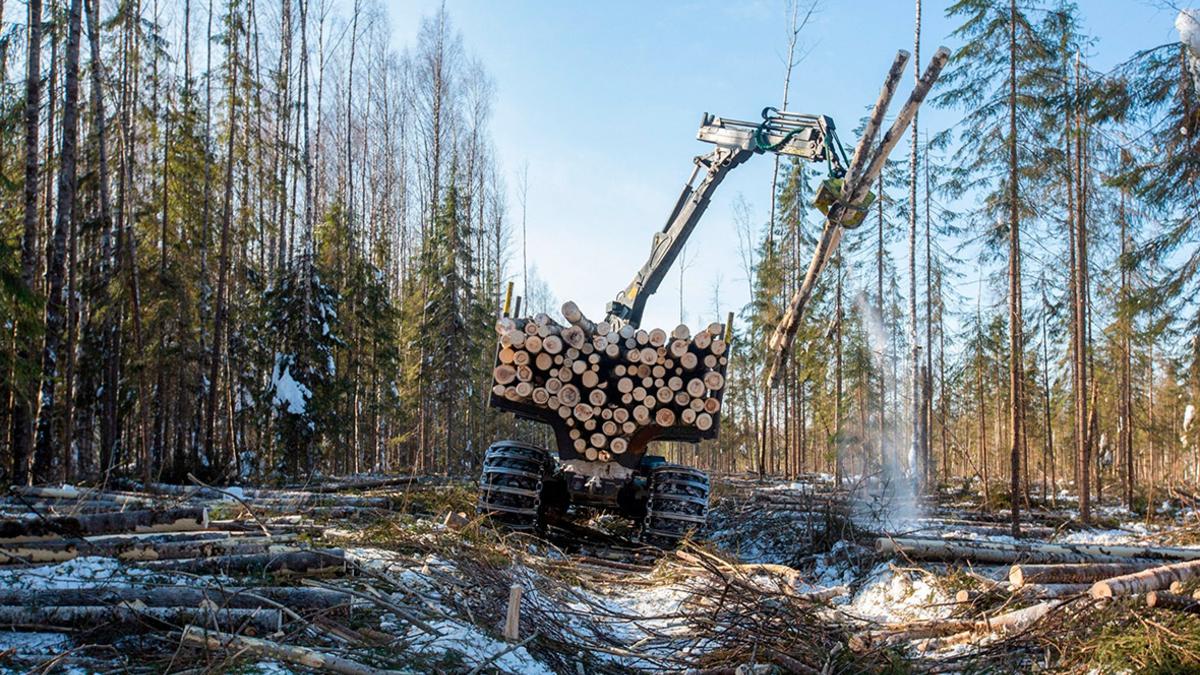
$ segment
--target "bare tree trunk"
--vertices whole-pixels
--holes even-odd
[[[948,485],[951,469],[950,462],[947,425],[949,420],[948,403],[946,388],[945,333],[945,307],[943,291],[943,277],[939,271],[937,287],[940,306],[938,314],[939,359],[940,407],[940,438],[943,461],[943,479]]]
[[[1010,384],[1010,441],[1012,534],[1016,536],[1020,534],[1021,450],[1023,446],[1024,422],[1023,311],[1021,297],[1021,256],[1018,193],[1016,60],[1017,56],[1016,1],[1010,0],[1010,45],[1009,99],[1008,103],[1009,121],[1009,184],[1008,188],[1009,232],[1009,315]]]
[[[912,430],[910,454],[913,460],[912,472],[917,490],[922,491],[927,489],[927,458],[921,445],[922,429],[920,394],[920,347],[918,343],[917,322],[916,280],[917,276],[917,210],[918,140],[918,115],[913,113],[909,175],[909,306],[911,361],[911,412]],[[914,56],[912,60],[914,68],[914,82],[920,83],[920,50],[921,0],[915,0]]]
[[[303,321],[305,326],[309,325],[311,318],[311,292],[314,214],[313,209],[313,169],[309,109],[310,74],[308,59],[307,26],[309,4],[307,0],[300,0],[301,42],[302,112],[304,132],[303,154],[305,190],[304,197],[304,219],[303,240],[301,248],[301,263],[299,272],[304,291]],[[310,435],[305,435],[302,459],[306,469],[311,469],[312,447]]]
[[[981,344],[976,373],[977,379],[979,430],[979,455],[982,474],[983,490],[983,503],[985,511],[990,509],[990,482],[988,457],[986,416],[987,408],[984,384],[984,355]],[[982,297],[977,297],[977,326],[982,338],[983,327],[981,313],[979,306]]]
[[[220,471],[215,453],[216,433],[216,411],[219,389],[218,384],[223,356],[223,347],[226,316],[226,292],[229,258],[229,248],[231,232],[234,155],[234,140],[236,136],[236,94],[238,79],[237,54],[237,40],[232,37],[229,41],[231,51],[228,57],[228,69],[231,86],[228,104],[230,129],[228,133],[224,196],[220,248],[218,263],[218,281],[216,295],[216,309],[214,317],[213,357],[209,365],[208,398],[205,427],[205,453],[210,465]],[[235,6],[231,3],[230,32],[235,32],[240,25]]]
[[[78,126],[78,94],[79,48],[81,26],[82,0],[71,0],[68,29],[66,87],[64,99],[58,192],[58,203],[53,240],[53,250],[48,271],[48,295],[43,346],[40,402],[37,421],[33,471],[35,480],[48,481],[52,479],[54,452],[57,446],[54,437],[56,379],[58,374],[58,352],[61,345],[66,318],[63,293],[67,250],[67,237],[72,215],[76,182],[76,153]]]
[[[1127,509],[1132,509],[1135,474],[1132,444],[1133,422],[1131,384],[1131,322],[1129,318],[1129,276],[1126,257],[1128,253],[1127,222],[1126,202],[1127,190],[1123,187],[1121,192],[1119,218],[1120,254],[1119,262],[1120,276],[1120,305],[1119,334],[1120,346],[1119,437],[1118,450],[1124,474],[1123,501]]]
[[[1092,454],[1088,407],[1088,386],[1089,376],[1087,368],[1088,335],[1087,278],[1087,237],[1085,183],[1083,175],[1084,165],[1082,158],[1084,150],[1082,120],[1080,110],[1075,110],[1075,207],[1075,271],[1074,275],[1073,312],[1075,339],[1074,368],[1076,373],[1075,400],[1075,424],[1079,466],[1078,471],[1081,522],[1088,523],[1091,517],[1091,486]],[[1077,53],[1075,69],[1077,97],[1080,90],[1080,58]]]
[[[121,130],[122,143],[121,174],[117,220],[117,255],[124,253],[127,266],[135,360],[140,363],[143,357],[140,300],[140,270],[137,258],[137,245],[134,218],[134,166],[136,162],[136,136],[134,112],[139,106],[138,66],[139,58],[136,26],[141,24],[140,2],[134,1],[125,15],[123,35]],[[140,450],[144,453],[149,451],[146,414],[146,393],[143,370],[137,369],[137,401],[139,420],[137,427]],[[142,456],[143,479],[149,482],[150,472],[148,457]],[[119,435],[119,421],[114,419],[113,423]],[[114,406],[114,415],[119,413]]]
[[[844,477],[844,471],[841,441],[841,432],[843,396],[843,300],[842,257],[840,246],[837,253],[837,263],[835,321],[836,331],[835,374],[835,404],[834,408],[835,426],[834,439],[836,470],[836,485],[840,487]],[[802,426],[804,422],[802,414],[801,419]],[[863,474],[867,473],[864,468]]]
[[[26,92],[24,116],[25,137],[24,227],[22,242],[22,280],[27,291],[36,295],[36,283],[38,252],[37,244],[39,215],[38,208],[39,157],[38,150],[41,95],[41,73],[40,60],[42,25],[42,0],[28,0],[26,76]],[[12,480],[17,483],[26,483],[30,480],[28,463],[32,448],[30,423],[34,417],[32,388],[19,381],[14,386],[11,438],[12,454]],[[29,363],[33,358],[33,346],[19,337],[18,362]]]
[[[1053,424],[1051,412],[1051,384],[1049,376],[1049,367],[1047,329],[1048,318],[1044,317],[1042,323],[1043,379],[1045,388],[1043,399],[1044,422],[1046,429],[1046,436],[1044,441],[1043,492],[1043,499],[1047,498],[1047,492],[1052,504],[1056,504],[1057,484],[1055,472],[1055,462]],[[1048,304],[1045,292],[1046,284],[1042,283],[1042,297],[1043,313],[1048,315]],[[1049,484],[1047,487],[1047,470],[1049,474]]]
[[[886,330],[884,323],[884,237],[883,192],[883,178],[881,172],[878,182],[878,192],[880,197],[877,201],[878,225],[878,240],[876,256],[877,272],[877,302],[876,307],[877,317],[881,325],[881,330]],[[878,395],[879,417],[878,421],[879,451],[878,458],[880,467],[884,467],[886,462],[885,457],[886,430],[885,413],[886,382],[885,369],[887,358],[887,340],[883,339],[881,343],[883,352],[879,356],[879,386]],[[864,473],[868,472],[870,468],[864,467]]]
[[[110,200],[110,178],[108,156],[107,117],[102,88],[103,71],[104,67],[100,57],[100,43],[99,0],[84,3],[87,10],[91,65],[91,95],[97,148],[98,200],[100,206],[101,252],[100,258],[101,302],[108,301],[108,288],[114,268],[113,221]],[[101,326],[104,391],[101,398],[101,473],[107,472],[111,465],[115,442],[116,376],[119,370],[117,321],[108,315]]]
[[[800,0],[791,0],[790,33],[787,58],[785,64],[785,74],[783,86],[782,109],[787,111],[790,86],[790,80],[793,69],[799,62],[795,53],[799,34],[819,6],[819,0],[811,0],[803,18],[799,18]],[[770,212],[768,222],[772,224],[768,229],[768,241],[772,241],[773,235],[773,224],[775,220],[775,209],[778,184],[780,156],[775,153],[770,198]]]

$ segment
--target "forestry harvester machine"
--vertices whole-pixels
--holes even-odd
[[[828,164],[829,176],[819,187],[814,203],[828,217],[807,275],[770,344],[776,352],[775,377],[816,279],[830,258],[843,230],[860,224],[873,198],[868,189],[946,59],[942,49],[874,153],[869,153],[908,56],[904,51],[897,57],[852,161],[847,160],[830,117],[764,109],[761,122],[736,121],[705,114],[696,137],[717,147],[699,157],[662,230],[654,234],[649,259],[608,307],[604,321],[590,321],[572,301],[561,308],[568,325],[560,325],[544,314],[526,318],[510,317],[511,285],[502,318],[497,322],[498,343],[489,405],[552,426],[558,453],[517,440],[492,443],[484,457],[478,510],[512,529],[540,531],[551,517],[563,515],[572,506],[605,510],[639,521],[642,541],[667,549],[706,523],[710,479],[702,470],[672,463],[646,452],[650,441],[698,442],[718,437],[732,327],[715,323],[693,334],[688,328],[641,330],[640,325],[647,298],[656,292],[728,172],[757,154],[775,153]]]

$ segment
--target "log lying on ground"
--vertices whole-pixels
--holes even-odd
[[[421,483],[422,477],[416,476],[400,476],[398,477],[383,477],[349,478],[318,485],[308,486],[303,486],[296,488],[309,492],[323,494],[340,492],[350,490],[362,490],[389,487],[404,487]]]
[[[1012,565],[1007,578],[1014,588],[1020,588],[1027,584],[1075,584],[1090,583],[1162,566],[1160,562],[1146,562],[1142,563],[1096,563],[1045,565]]]
[[[1108,598],[1137,593],[1144,593],[1168,588],[1175,581],[1183,582],[1200,576],[1200,559],[1192,561],[1157,567],[1096,582],[1091,589],[1092,598]]]
[[[881,538],[876,539],[875,550],[881,553],[901,553],[915,559],[950,560],[960,559],[1001,564],[1027,563],[1032,564],[1049,564],[1111,562],[1143,562],[1147,560],[1200,560],[1200,549],[1161,547],[1116,546],[1093,544],[1013,544],[984,541],[931,538]]]
[[[1088,593],[1091,585],[1085,584],[1033,584],[1027,583],[1022,586],[1013,588],[1013,593],[1025,598],[1033,598],[1040,599],[1073,597]],[[996,597],[1004,597],[996,593],[987,593],[975,590],[962,589],[956,593],[956,602],[961,604],[975,601],[979,598],[987,596]]]
[[[1083,595],[1089,593],[1090,585],[1083,583],[1056,583],[1054,584],[1027,584],[1016,590],[1024,597],[1033,598],[1065,598]]]
[[[1192,614],[1200,614],[1200,601],[1194,598],[1161,591],[1150,591],[1146,597],[1146,603],[1148,607],[1155,607],[1184,612]]]
[[[186,560],[172,560],[143,563],[147,568],[163,571],[177,571],[198,574],[208,574],[217,573],[250,575],[268,573],[280,573],[313,574],[344,571],[346,562],[343,549],[335,548],[309,551],[298,551],[275,554],[236,555]]]
[[[795,590],[800,578],[800,571],[785,565],[758,563],[734,564],[702,551],[702,556],[685,551],[675,551],[676,557],[688,564],[694,571],[702,571],[721,578],[727,582],[759,595],[785,594],[796,599],[814,602],[825,602],[850,592],[850,587],[842,585],[809,591],[799,592]],[[764,584],[756,578],[761,575],[771,577],[771,584]]]
[[[312,649],[205,629],[191,624],[183,632],[181,642],[186,645],[208,649],[224,649],[238,652],[262,659],[272,659],[323,671],[338,673],[342,675],[398,675],[405,671],[382,670],[330,654],[322,653]]]
[[[1032,624],[1063,603],[1059,600],[1041,603],[1025,608],[976,621],[975,631],[1002,632],[1015,632],[1027,628]]]
[[[834,598],[849,594],[851,590],[850,586],[840,585],[817,590],[791,593],[795,596],[801,599],[817,602],[826,602]]]
[[[22,606],[0,606],[0,628],[43,630],[47,627],[81,629],[101,628],[126,630],[155,621],[173,624],[201,623],[218,626],[228,630],[241,631],[251,627],[258,634],[271,634],[279,631],[282,626],[282,612],[277,609],[220,609],[204,607],[136,607],[127,605],[57,606],[26,605]]]
[[[794,585],[799,577],[800,571],[786,565],[761,563],[745,563],[737,564],[726,561],[716,556],[706,553],[701,556],[685,551],[676,550],[675,553],[676,557],[692,566],[707,570],[711,566],[705,564],[705,559],[717,567],[732,573],[750,576],[758,574],[766,574],[780,577],[790,585]]]
[[[82,537],[108,534],[202,530],[208,525],[208,513],[205,507],[164,509],[162,510],[145,510],[67,517],[36,518],[0,521],[0,544],[7,544],[68,537]]]
[[[995,632],[1014,633],[1025,629],[1063,603],[1060,599],[1040,603],[1026,608],[979,620],[944,620],[907,624],[861,632],[851,638],[849,645],[854,651],[864,651],[869,648],[884,645],[892,645],[922,639],[921,651],[970,642],[982,634]]]
[[[278,537],[230,537],[226,535],[218,539],[213,538],[160,542],[121,537],[92,540],[75,539],[31,542],[17,545],[0,546],[0,564],[63,562],[81,556],[109,557],[129,561],[145,561],[272,553],[276,554],[299,550],[288,543],[296,539],[296,535],[282,535]]]
[[[967,631],[975,631],[976,622],[969,620],[943,620],[894,626],[864,631],[851,636],[847,647],[856,652],[862,652],[875,647],[895,645],[916,640],[947,636]]]
[[[24,519],[31,508],[46,517],[76,517],[84,515],[103,514],[123,511],[129,509],[128,505],[117,502],[90,500],[67,501],[61,500],[26,500],[22,503],[11,503],[4,505],[9,507],[9,515],[5,516],[20,519]]]
[[[139,507],[146,508],[154,506],[158,501],[154,495],[130,493],[121,491],[92,489],[80,489],[68,486],[59,487],[13,486],[10,492],[27,500],[53,501],[96,502],[108,502],[120,504],[126,507]]]
[[[181,486],[162,484],[153,484],[155,492],[187,499],[216,500],[231,504],[235,503],[226,492],[236,493],[253,506],[272,506],[306,504],[371,507],[385,508],[403,499],[416,488],[421,489],[418,477],[401,477],[394,479],[377,479],[373,485],[368,481],[353,483],[290,489],[246,488],[224,488],[225,491],[197,486]],[[371,490],[362,494],[342,495],[337,492],[354,489]]]
[[[946,637],[936,637],[917,643],[918,651],[923,652],[950,646],[973,642],[983,634],[999,632],[1012,634],[1025,630],[1054,610],[1064,604],[1065,600],[1049,600],[1035,605],[996,616],[975,621],[972,628]]]
[[[89,587],[32,589],[28,588],[0,588],[0,606],[99,606],[126,603],[143,605],[149,607],[198,607],[204,604],[227,609],[248,609],[271,607],[273,602],[284,605],[295,610],[317,609],[326,610],[343,605],[351,605],[354,597],[348,594],[321,588],[293,587],[203,588],[184,586],[137,586],[108,585]]]

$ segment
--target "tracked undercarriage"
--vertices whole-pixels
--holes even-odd
[[[697,469],[668,463],[660,457],[644,455],[636,470],[626,469],[619,464],[560,461],[547,450],[516,441],[500,441],[487,450],[482,473],[478,509],[496,522],[518,531],[543,532],[551,519],[564,517],[571,506],[608,511],[634,520],[640,524],[640,536],[643,543],[670,549],[685,536],[703,531],[707,513],[709,486],[708,475]]]

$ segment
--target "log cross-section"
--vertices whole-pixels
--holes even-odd
[[[562,309],[570,327],[562,328],[546,315],[523,319],[506,317],[497,322],[498,343],[489,403],[494,407],[553,426],[562,460],[616,461],[629,468],[636,466],[652,440],[699,441],[718,436],[720,403],[726,385],[727,343],[721,338],[726,328],[717,323],[695,333],[682,324],[669,332],[661,329],[641,330],[629,325],[612,326],[589,321],[574,303],[566,303]]]

